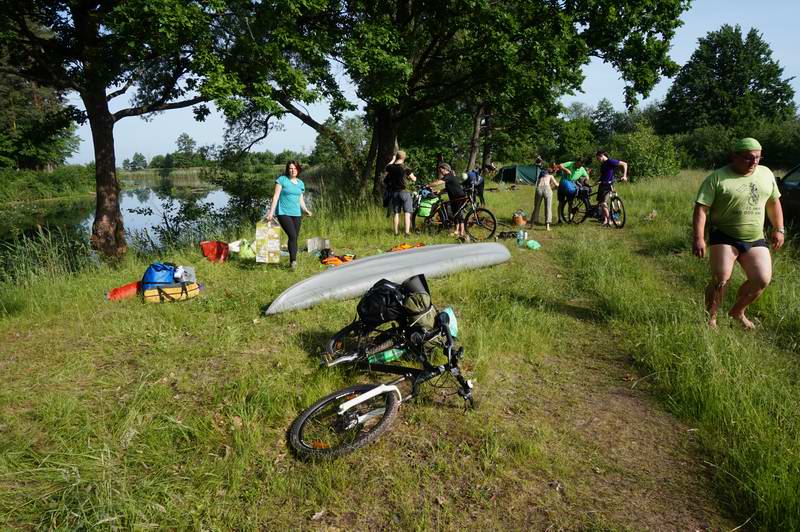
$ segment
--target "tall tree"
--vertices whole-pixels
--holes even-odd
[[[794,91],[789,83],[792,78],[783,79],[783,68],[772,57],[771,49],[757,30],[751,29],[744,39],[740,26],[723,25],[719,30],[711,32],[699,40],[698,47],[689,60],[681,69],[668,92],[658,117],[659,130],[666,132],[686,132],[702,126],[721,125],[726,127],[747,126],[761,119],[778,120],[789,118],[795,114]]]
[[[85,116],[90,124],[95,153],[97,200],[91,240],[93,246],[106,256],[119,257],[126,249],[123,221],[119,206],[120,188],[115,171],[114,124],[124,118],[197,105],[194,116],[202,120],[209,112],[202,102],[213,100],[226,114],[234,116],[242,112],[244,106],[239,97],[247,90],[248,95],[268,106],[279,89],[288,97],[304,98],[293,90],[305,81],[297,66],[304,54],[320,56],[323,51],[314,46],[314,37],[304,33],[297,20],[300,16],[315,17],[327,4],[319,0],[285,0],[276,3],[245,0],[126,0],[31,0],[26,2],[0,0],[0,45],[11,66],[8,72],[59,90],[78,92],[85,108]],[[109,101],[131,92],[131,106],[112,112]],[[273,37],[252,45],[258,32],[265,32]],[[245,87],[243,73],[262,82]],[[258,55],[241,54],[257,48]]]
[[[191,136],[184,132],[177,138],[176,143],[179,152],[187,157],[191,157],[194,153],[195,148],[197,143]]]
[[[40,86],[36,83],[6,74],[0,74],[0,165],[26,169],[42,169],[61,164],[78,149],[79,140],[75,135],[74,115],[64,101],[63,94],[47,87]]]
[[[594,2],[527,0],[512,2],[492,2],[465,0],[446,2],[394,0],[350,0],[345,3],[345,32],[337,50],[373,121],[376,144],[376,186],[380,187],[377,172],[390,158],[396,147],[400,123],[413,119],[419,113],[445,102],[479,92],[512,93],[517,87],[540,87],[541,91],[529,90],[528,108],[549,106],[566,90],[579,88],[582,76],[578,67],[594,56],[601,57],[620,72],[627,82],[626,101],[632,106],[638,93],[647,95],[661,75],[674,73],[677,67],[667,56],[669,43],[679,22],[679,14],[688,7],[688,0],[639,1],[635,0],[599,0]]]

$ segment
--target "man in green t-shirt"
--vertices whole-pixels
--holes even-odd
[[[738,140],[734,148],[730,164],[713,172],[705,178],[697,195],[693,216],[694,254],[701,259],[706,255],[706,244],[704,234],[706,219],[710,220],[711,232],[709,237],[711,276],[705,295],[706,308],[709,315],[709,326],[716,327],[718,308],[732,273],[735,262],[739,262],[747,279],[738,290],[736,302],[729,312],[730,316],[741,323],[746,328],[751,329],[755,326],[745,315],[746,308],[761,295],[771,280],[772,268],[770,253],[763,231],[765,213],[772,226],[772,247],[776,250],[783,246],[785,233],[779,191],[773,174],[767,167],[758,165],[762,154],[762,146],[753,137]]]
[[[584,166],[583,160],[577,159],[578,160],[555,164],[555,169],[559,178],[559,185],[557,194],[558,202],[558,223],[567,222],[562,215],[564,203],[569,202],[571,207],[571,203],[577,192],[577,187],[576,182],[583,185],[588,183],[589,174]]]

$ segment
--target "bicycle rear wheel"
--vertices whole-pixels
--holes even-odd
[[[386,323],[374,328],[367,327],[360,320],[356,320],[336,333],[327,341],[325,346],[324,363],[330,365],[338,359],[355,355],[361,355],[368,356],[393,347],[395,343],[396,326],[392,322]]]
[[[335,392],[323,398],[302,412],[293,422],[288,433],[289,446],[303,459],[331,459],[351,452],[373,441],[387,430],[396,417],[400,402],[397,394],[393,391],[387,391],[349,409],[342,416],[338,412],[340,404],[355,398],[377,386],[373,384],[362,384],[348,387]]]
[[[465,230],[470,237],[475,240],[486,240],[491,238],[495,233],[497,225],[496,219],[489,209],[479,208],[467,213],[465,220]]]
[[[621,198],[615,195],[616,196],[611,197],[609,203],[609,215],[614,226],[620,229],[624,227],[626,220],[626,216],[624,204]]]
[[[585,220],[589,212],[588,200],[585,198],[575,197],[570,201],[566,202],[561,205],[561,218],[567,223],[581,224]]]

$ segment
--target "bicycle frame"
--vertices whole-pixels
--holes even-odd
[[[467,401],[472,401],[471,390],[473,386],[471,381],[464,378],[457,363],[463,355],[463,348],[454,349],[454,342],[446,323],[440,323],[438,332],[433,338],[444,336],[443,351],[447,358],[447,363],[436,366],[431,364],[424,349],[424,341],[413,342],[414,347],[409,346],[409,350],[414,354],[414,358],[422,364],[422,368],[385,364],[371,364],[365,361],[359,362],[355,367],[375,372],[399,375],[398,379],[383,384],[340,405],[339,414],[344,414],[347,410],[376,396],[389,391],[395,392],[402,403],[414,398],[419,394],[419,389],[422,384],[445,373],[449,373],[454,376],[461,387],[458,393]],[[403,397],[397,386],[406,381],[411,382],[411,391]]]

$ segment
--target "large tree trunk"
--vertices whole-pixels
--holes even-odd
[[[81,94],[91,128],[95,157],[96,197],[96,213],[92,228],[91,243],[92,247],[107,258],[114,259],[120,258],[127,250],[123,221],[119,202],[120,188],[116,173],[114,139],[113,134],[114,118],[109,109],[104,86],[86,89]]]
[[[482,103],[478,105],[474,116],[473,131],[470,141],[469,152],[469,158],[466,170],[467,172],[475,167],[477,160],[480,142],[481,130],[484,115],[485,105],[486,104]]]
[[[373,195],[376,197],[381,197],[383,192],[383,171],[398,149],[397,139],[398,135],[398,128],[397,113],[391,109],[383,108],[379,108],[375,114],[375,123],[374,127],[377,138],[377,151],[373,187]]]

